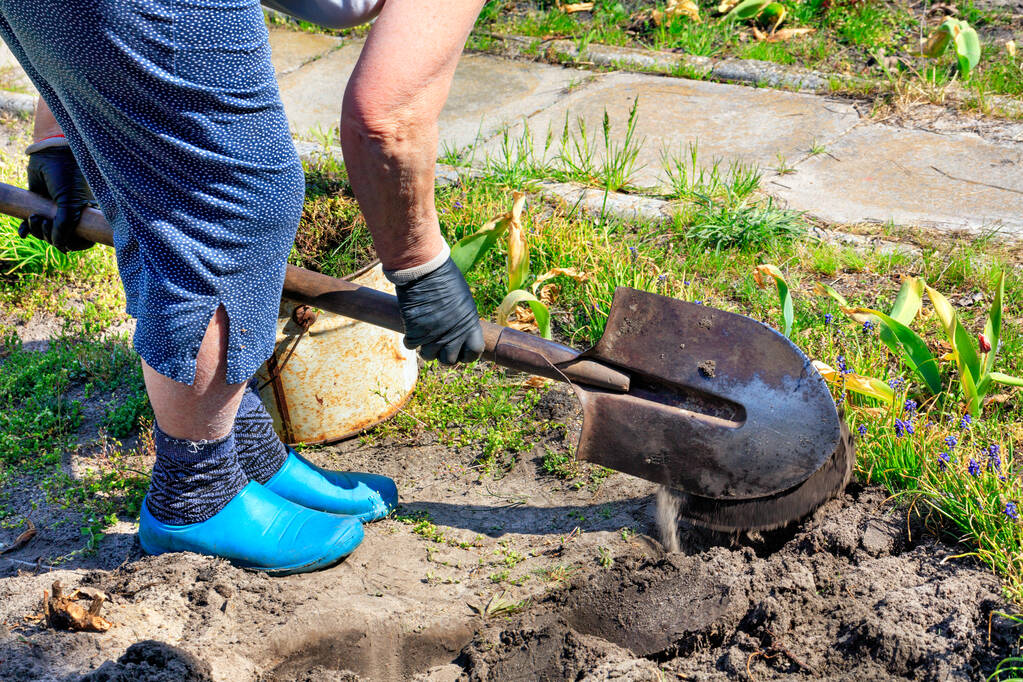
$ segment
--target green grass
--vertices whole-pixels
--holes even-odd
[[[669,195],[680,207],[676,221],[667,225],[586,216],[575,208],[531,200],[523,215],[532,273],[572,267],[588,273],[582,281],[558,280],[550,300],[557,339],[583,348],[601,337],[615,287],[628,286],[741,313],[773,325],[780,318],[776,292],[755,286],[752,269],[760,263],[774,263],[786,274],[794,297],[794,341],[812,358],[837,366],[839,355],[857,373],[910,383],[912,374],[869,332],[843,318],[833,301],[812,295],[815,282],[835,285],[853,304],[889,309],[903,275],[921,276],[955,301],[979,291],[990,292],[999,270],[1015,261],[994,239],[930,244],[923,234],[913,234],[922,254],[863,251],[817,243],[805,237],[806,218],[775,206],[760,193],[756,169],[699,164],[695,147],[665,160],[674,173]],[[14,310],[60,310],[78,320],[45,352],[27,351],[8,333],[0,358],[0,479],[30,473],[39,474],[52,501],[81,509],[86,548],[94,545],[99,533],[114,517],[134,514],[146,477],[136,471],[129,454],[79,481],[61,477],[59,463],[82,420],[81,399],[115,389],[128,399],[103,413],[107,430],[124,434],[145,418],[134,360],[123,339],[107,338],[100,332],[116,320],[108,270],[100,269],[86,280],[59,273],[4,281],[0,299]],[[1007,503],[1023,504],[1016,459],[1023,438],[1021,401],[1008,389],[966,430],[958,424],[963,410],[950,365],[944,361],[941,376],[947,391],[937,400],[927,400],[919,386],[904,383],[895,411],[867,398],[840,396],[854,428],[867,428],[858,440],[857,473],[862,480],[887,486],[897,503],[927,516],[934,530],[948,535],[1000,575],[1012,600],[1023,601],[1023,529],[1005,513]],[[424,432],[435,433],[442,445],[470,452],[475,476],[500,478],[537,449],[540,471],[570,487],[596,486],[610,471],[584,468],[564,450],[540,444],[547,429],[560,427],[539,421],[533,411],[544,391],[521,384],[524,377],[482,364],[457,372],[430,365],[422,374],[417,392],[396,417],[365,438],[414,437]],[[510,193],[540,178],[557,177],[523,139],[508,135],[509,157],[491,167],[494,176],[437,189],[437,204],[443,232],[452,243],[508,209]],[[338,272],[355,266],[350,254],[366,241],[342,166],[310,167],[306,223],[310,242],[292,258]],[[1009,269],[999,369],[1017,375],[1023,368],[1023,281],[1017,269]],[[468,277],[482,316],[491,317],[506,291],[506,257],[501,246],[488,253]],[[920,402],[912,434],[895,435],[894,425],[906,397]],[[414,532],[433,543],[450,541],[426,516],[407,515]],[[913,327],[938,350],[941,334],[933,314],[922,317]],[[971,335],[982,329],[986,304],[958,309]],[[70,313],[64,292],[69,286],[88,293],[89,305]],[[1003,482],[983,457],[992,444],[999,444]],[[599,186],[623,174],[604,171],[594,159],[592,184]],[[959,439],[944,469],[937,458],[950,434]],[[982,464],[978,476],[969,473],[970,457]],[[875,230],[898,237],[898,231],[888,225]]]
[[[500,478],[517,464],[518,456],[532,448],[534,439],[547,425],[537,423],[530,415],[541,393],[506,380],[504,371],[480,365],[473,371],[446,370],[435,364],[421,374],[416,392],[407,405],[389,422],[381,427],[370,437],[395,435],[410,436],[424,431],[436,433],[445,447],[466,448],[474,455],[473,467],[482,475]]]
[[[717,0],[699,0],[701,24],[683,16],[659,22],[651,21],[644,7],[628,17],[616,3],[598,3],[593,13],[566,14],[553,3],[533,2],[531,7],[520,3],[510,10],[501,3],[489,3],[477,22],[475,48],[488,49],[494,45],[493,35],[516,34],[542,39],[565,38],[574,40],[581,49],[591,44],[624,45],[682,52],[691,55],[722,58],[729,57],[764,60],[787,65],[796,65],[829,73],[865,77],[872,82],[867,91],[872,95],[883,94],[889,76],[875,57],[879,52],[900,57],[897,78],[929,84],[932,89],[946,86],[955,74],[954,60],[950,55],[931,61],[915,54],[915,46],[941,23],[939,14],[926,17],[922,11],[897,4],[869,0],[862,2],[831,2],[826,0],[784,1],[788,15],[782,27],[811,27],[815,32],[782,42],[758,41],[749,37],[749,27],[741,22],[728,21],[716,14]],[[1000,94],[1019,96],[1023,87],[1018,60],[1014,63],[1000,47],[987,42],[980,64],[965,85],[978,94]],[[984,34],[985,30],[1016,26],[1007,10],[980,10],[969,1],[957,3],[960,16]],[[664,2],[656,2],[650,8],[664,9]]]

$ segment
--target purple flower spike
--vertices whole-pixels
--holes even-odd
[[[988,465],[989,469],[1000,470],[1001,463],[999,446],[996,444],[988,447]]]
[[[1014,521],[1018,519],[1018,511],[1017,506],[1015,502],[1010,501],[1006,503],[1004,510],[1004,514],[1010,519]]]
[[[980,475],[980,466],[975,459],[971,458],[968,464],[968,471],[970,475],[975,477]]]
[[[949,453],[945,452],[940,452],[937,457],[939,466],[941,470],[945,470],[948,464],[951,460]]]
[[[889,379],[887,383],[894,391],[900,388],[904,385],[904,380],[899,377],[894,377],[896,378]]]
[[[861,437],[866,436],[868,430],[866,426],[867,425],[861,424],[858,428],[858,432]]]
[[[871,334],[876,328],[875,323],[870,320],[865,320],[862,326],[862,330],[865,335]]]
[[[955,436],[949,435],[944,440],[945,444],[950,450],[955,447],[959,443]]]
[[[896,419],[894,425],[894,430],[896,438],[900,438],[904,435],[905,429],[905,423],[900,419]]]
[[[827,326],[831,324],[833,320],[833,315],[829,313],[828,313],[824,315],[824,322],[825,326]]]
[[[917,411],[918,407],[918,403],[911,399],[907,399],[904,404],[904,410],[907,414],[912,415]]]
[[[968,414],[964,414],[961,419],[959,423],[960,429],[968,429],[972,422],[972,417]]]

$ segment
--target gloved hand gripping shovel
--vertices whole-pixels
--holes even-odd
[[[584,419],[577,454],[578,458],[672,487],[682,499],[680,514],[697,525],[725,531],[777,528],[806,515],[846,486],[854,459],[854,448],[825,383],[802,352],[780,333],[748,317],[627,288],[616,290],[604,334],[594,347],[584,352],[484,321],[485,359],[507,367],[571,384],[582,405]],[[396,297],[289,265],[284,288],[286,298],[399,332],[403,331]],[[53,203],[21,189],[0,184],[0,211],[18,217],[54,213]],[[100,212],[87,208],[78,230],[79,237],[111,245],[112,231]]]

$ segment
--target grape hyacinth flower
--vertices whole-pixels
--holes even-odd
[[[628,247],[630,255],[631,261],[634,262],[637,260],[638,256],[638,252],[636,248],[631,246],[629,247]]]
[[[971,458],[968,464],[968,473],[972,476],[977,477],[980,473],[980,466],[976,460]]]
[[[952,449],[958,444],[958,440],[954,437],[956,436],[949,435],[943,440],[950,451]]]
[[[830,326],[833,320],[833,315],[830,313],[826,313],[824,316],[824,322],[825,326]]]
[[[852,372],[847,366],[846,360],[844,355],[840,355],[837,357],[836,364],[838,369],[841,374],[848,374]]]
[[[946,470],[947,466],[951,461],[951,455],[947,452],[940,452],[937,457],[939,466],[941,470]]]
[[[997,444],[993,444],[988,449],[988,469],[999,470],[1001,465],[1000,452],[1000,448]]]
[[[960,420],[959,425],[960,429],[964,430],[968,428],[972,422],[972,417],[968,414],[964,414]]]
[[[1015,502],[1010,501],[1006,503],[1003,513],[1010,519],[1014,521],[1018,519],[1018,511],[1017,506]]]
[[[876,324],[870,320],[863,321],[862,330],[865,335],[871,334],[876,328]]]
[[[894,390],[898,390],[900,388],[904,385],[904,380],[898,376],[888,380],[888,386]]]
[[[866,425],[862,424],[858,426],[858,432],[861,437],[865,437],[867,433],[868,429],[867,429]]]
[[[894,430],[896,438],[901,438],[905,432],[906,422],[904,422],[900,419],[896,419],[894,425]]]
[[[904,404],[904,410],[907,414],[912,415],[917,411],[918,407],[918,403],[911,399],[907,399]]]

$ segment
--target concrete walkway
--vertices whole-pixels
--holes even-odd
[[[692,142],[698,145],[701,163],[740,161],[758,165],[765,173],[764,189],[792,207],[833,223],[883,222],[951,230],[1000,231],[1016,239],[1023,238],[1023,144],[1008,142],[993,143],[971,133],[938,133],[894,127],[866,121],[848,101],[816,95],[628,73],[602,73],[501,59],[484,55],[464,56],[441,120],[441,151],[466,150],[477,165],[488,156],[501,155],[502,131],[514,142],[530,131],[535,155],[540,155],[549,130],[555,135],[548,159],[556,155],[566,117],[573,131],[583,119],[598,160],[602,156],[601,123],[606,109],[617,145],[622,143],[630,108],[639,97],[636,139],[642,141],[633,182],[642,186],[668,186],[662,160],[665,155],[680,155]],[[359,43],[284,31],[273,31],[271,37],[284,100],[296,134],[336,126],[344,85],[359,55]],[[794,171],[779,174],[779,166]]]
[[[441,152],[462,152],[478,166],[489,157],[501,157],[503,133],[514,143],[529,134],[536,157],[542,156],[548,132],[555,142],[545,157],[555,158],[566,121],[578,137],[579,120],[584,122],[598,166],[604,153],[600,122],[607,111],[615,146],[622,143],[630,110],[639,98],[635,140],[641,144],[632,183],[653,188],[669,186],[663,159],[686,154],[688,145],[698,145],[700,164],[741,162],[758,165],[764,174],[764,189],[790,207],[832,223],[886,222],[947,230],[998,231],[1011,239],[1023,239],[1023,142],[991,141],[972,133],[938,132],[889,126],[864,119],[849,101],[818,95],[621,72],[601,73],[473,54],[462,58],[441,122]],[[336,129],[344,87],[359,55],[361,43],[327,36],[273,29],[271,41],[283,99],[295,134],[310,140]]]

